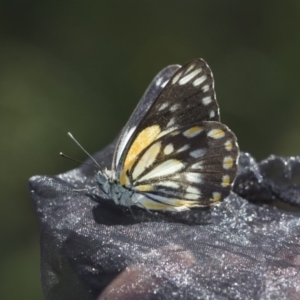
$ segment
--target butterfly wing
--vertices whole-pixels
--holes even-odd
[[[132,186],[131,189],[135,191],[132,201],[137,205],[151,210],[184,210],[194,207],[208,206],[225,198],[229,193],[233,182],[236,176],[237,168],[236,162],[239,151],[236,141],[236,136],[224,125],[216,121],[209,122],[206,121],[185,126],[170,132],[150,144],[139,154],[132,167],[121,180],[128,180]]]
[[[175,129],[186,125],[204,121],[219,121],[219,110],[215,95],[213,75],[209,67],[204,60],[199,58],[186,64],[176,71],[156,99],[151,100],[153,105],[147,110],[134,131],[132,127],[125,130],[131,134],[127,134],[120,140],[122,145],[117,147],[117,156],[115,169],[117,178],[121,177],[122,172],[127,172],[132,166],[138,154],[152,142],[156,139]]]
[[[121,133],[115,150],[113,160],[112,169],[115,170],[118,163],[126,145],[127,145],[133,134],[137,128],[137,126],[143,118],[154,102],[157,98],[159,94],[165,86],[168,81],[172,76],[180,67],[180,65],[170,65],[158,73],[153,80],[147,89],[142,98],[135,109]]]
[[[198,206],[208,206],[223,199],[228,195],[237,172],[236,163],[239,153],[235,135],[224,125],[220,123],[219,108],[216,99],[212,72],[204,60],[197,59],[186,64],[176,71],[159,94],[156,99],[152,99],[148,109],[124,143],[116,161],[116,177],[120,184],[133,192],[130,205],[137,205],[150,209],[175,210],[183,210]]]

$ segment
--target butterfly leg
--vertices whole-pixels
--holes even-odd
[[[144,209],[149,213],[152,214],[152,212],[146,207],[141,203],[137,203],[137,207],[138,206]]]

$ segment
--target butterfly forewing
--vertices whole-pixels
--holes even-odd
[[[140,151],[147,147],[150,143],[176,128],[202,121],[219,121],[219,110],[215,95],[213,75],[209,67],[203,59],[197,59],[186,64],[176,71],[155,100],[152,105],[134,131],[123,148],[123,152],[120,156],[119,162],[116,167],[117,177],[121,176],[121,173],[130,169]]]

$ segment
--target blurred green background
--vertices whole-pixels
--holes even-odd
[[[222,120],[237,134],[241,150],[250,152],[259,160],[266,158],[269,154],[288,155],[300,155],[300,83],[300,1],[225,1],[132,1],[27,1],[7,0],[0,2],[0,135],[1,143],[0,154],[2,161],[1,183],[2,187],[0,229],[1,238],[0,257],[0,299],[42,299],[39,269],[39,248],[38,225],[28,191],[27,182],[29,177],[36,174],[57,174],[75,167],[77,163],[62,159],[58,154],[60,150],[83,161],[87,156],[65,135],[69,130],[92,153],[98,151],[112,140],[124,125],[147,86],[158,71],[169,64],[182,63],[201,56],[209,63],[215,75],[217,96],[221,109]]]

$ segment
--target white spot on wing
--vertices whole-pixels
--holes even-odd
[[[173,126],[175,123],[175,119],[174,118],[170,118],[172,119],[168,122],[167,127]]]
[[[163,182],[158,182],[158,185],[161,186],[169,188],[177,189],[181,187],[180,186],[178,183],[171,181],[161,181]]]
[[[147,168],[153,164],[156,159],[156,158],[160,151],[161,147],[161,143],[160,142],[156,142],[158,143],[153,144],[141,157],[136,165],[132,174],[133,179],[135,179]]]
[[[209,85],[204,85],[202,88],[203,93],[204,92],[207,92],[209,89]]]
[[[173,112],[180,107],[179,106],[178,104],[175,104],[171,106],[170,111]]]
[[[187,75],[186,75],[182,78],[179,80],[179,84],[182,85],[186,84],[188,82],[192,79],[202,71],[202,68],[199,68],[195,70]]]
[[[212,98],[209,96],[205,97],[202,99],[202,101],[203,105],[207,105],[211,103],[212,102]]]
[[[195,66],[195,64],[192,64],[187,70],[185,73],[186,74],[190,72]]]
[[[168,106],[168,103],[163,103],[159,108],[158,110],[160,111],[164,109]]]
[[[195,80],[194,80],[193,84],[195,87],[200,85],[206,80],[207,76],[205,75],[204,75],[200,77]]]
[[[175,173],[184,167],[184,166],[185,165],[178,160],[174,159],[170,159],[166,161],[165,161],[151,170],[151,171],[143,176],[140,180],[140,181],[149,180],[154,178],[167,176]]]
[[[205,154],[207,150],[205,149],[198,149],[190,152],[190,156],[194,158],[198,158],[204,155],[205,155]]]
[[[160,85],[162,81],[162,77],[161,77],[156,81],[156,85],[159,86],[160,86]]]
[[[209,118],[214,118],[215,116],[215,111],[211,110],[209,116],[211,117]]]
[[[169,80],[167,80],[161,84],[161,87],[164,88],[167,84]]]
[[[198,194],[199,196],[200,192],[197,188],[190,186],[186,189],[186,192],[196,194]]]
[[[183,152],[184,151],[188,149],[189,149],[190,146],[187,144],[185,145],[179,149],[178,148],[177,153]]]
[[[172,80],[172,84],[175,84],[181,76],[182,74],[182,72],[179,72],[177,75],[176,74]]]
[[[199,173],[189,172],[185,174],[186,178],[189,182],[196,183],[201,183],[202,179],[201,180],[201,175]]]
[[[164,154],[167,155],[171,154],[174,150],[174,148],[172,144],[171,143],[167,145],[164,149]]]
[[[191,166],[191,169],[202,169],[203,167],[203,162],[201,161],[199,162],[197,162]]]
[[[198,199],[199,197],[199,195],[191,193],[186,193],[184,196],[185,199],[194,200]]]

